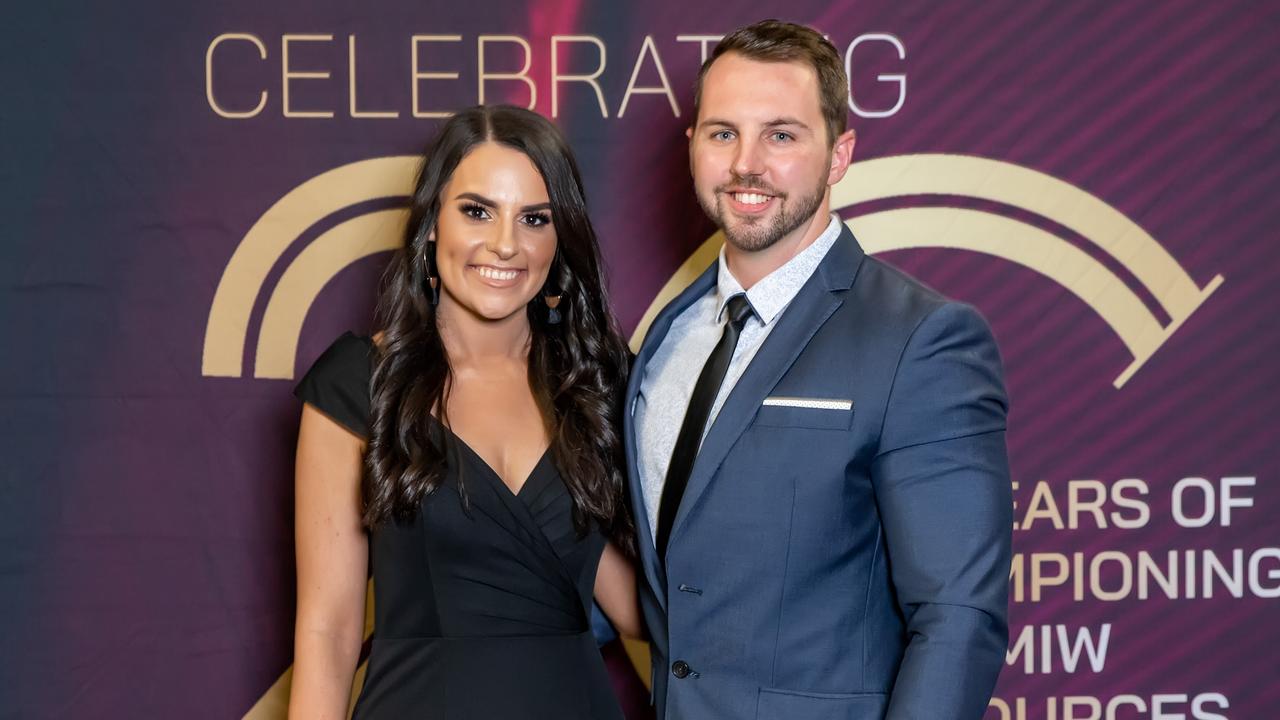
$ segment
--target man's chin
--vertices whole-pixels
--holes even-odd
[[[709,217],[724,234],[728,243],[736,249],[746,252],[753,252],[765,249],[777,241],[777,237],[771,237],[771,230],[775,224],[774,219],[776,213],[744,215],[738,213],[718,202],[714,208],[715,212],[711,213],[709,208],[704,202],[703,206]]]
[[[736,224],[732,226],[726,225],[722,227],[727,242],[736,249],[747,252],[754,252],[768,248],[779,239],[771,234],[769,224],[762,222]]]

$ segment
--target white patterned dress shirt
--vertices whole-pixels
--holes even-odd
[[[651,533],[655,538],[661,497],[670,460],[698,376],[722,334],[725,320],[724,309],[729,299],[745,291],[727,267],[722,247],[719,258],[716,286],[703,297],[689,306],[674,319],[666,336],[647,364],[633,410],[638,446],[640,481]],[[813,243],[744,292],[753,311],[741,332],[725,377],[704,428],[704,436],[715,421],[721,406],[787,307],[815,271],[841,233],[842,223],[833,213],[829,225]]]

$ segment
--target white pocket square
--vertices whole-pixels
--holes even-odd
[[[851,411],[853,406],[853,401],[849,399],[817,398],[785,396],[769,396],[763,402],[763,406],[782,407],[788,407],[823,410]]]

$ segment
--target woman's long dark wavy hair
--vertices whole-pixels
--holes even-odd
[[[532,161],[547,187],[558,245],[544,292],[561,295],[561,323],[550,324],[545,302],[538,296],[526,308],[532,333],[527,365],[529,382],[546,423],[554,459],[575,505],[574,518],[580,534],[593,519],[625,550],[634,551],[634,534],[625,496],[621,415],[629,352],[607,303],[597,239],[588,216],[582,181],[572,153],[554,124],[536,113],[512,106],[475,106],[449,118],[427,150],[416,182],[403,247],[396,250],[389,266],[379,302],[378,323],[383,332],[372,378],[371,428],[363,487],[364,521],[369,527],[385,521],[413,518],[422,500],[440,486],[449,462],[456,457],[447,434],[440,432],[431,415],[447,426],[447,400],[451,379],[449,359],[438,329],[436,310],[429,297],[428,239],[441,211],[441,194],[459,163],[477,146],[490,141],[518,150]]]

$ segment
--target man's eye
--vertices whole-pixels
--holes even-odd
[[[732,131],[723,130],[713,133],[712,138],[716,140],[728,140],[732,138]]]
[[[778,142],[788,142],[794,139],[793,136],[786,132],[779,131],[773,133],[772,136],[773,139]]]

